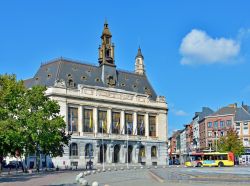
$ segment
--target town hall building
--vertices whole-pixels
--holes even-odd
[[[41,65],[34,77],[25,81],[25,86],[30,87],[37,85],[45,85],[47,88],[46,95],[52,99],[57,101],[60,106],[60,113],[64,118],[67,125],[66,131],[72,134],[69,146],[64,148],[64,153],[62,157],[57,157],[52,159],[54,166],[63,167],[68,167],[72,166],[85,167],[88,161],[91,160],[95,166],[104,164],[107,165],[124,164],[135,165],[167,165],[167,143],[168,115],[168,107],[164,96],[158,96],[151,85],[147,77],[144,64],[144,58],[139,47],[135,60],[135,68],[134,72],[129,72],[117,69],[115,62],[115,47],[111,40],[112,36],[106,21],[101,37],[101,44],[99,47],[98,65],[92,65],[76,61],[63,58],[56,59]]]

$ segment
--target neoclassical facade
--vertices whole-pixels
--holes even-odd
[[[69,147],[65,147],[63,157],[52,158],[54,165],[59,167],[72,166],[85,167],[87,162],[91,159],[95,166],[105,163],[105,165],[123,164],[164,165],[167,163],[167,143],[168,109],[165,97],[157,95],[146,76],[144,64],[144,58],[139,47],[135,60],[135,72],[129,72],[117,69],[115,64],[114,55],[114,45],[111,41],[112,36],[107,23],[105,23],[101,38],[101,44],[99,47],[98,65],[93,65],[62,58],[51,61],[41,66],[34,77],[25,81],[26,87],[31,87],[35,85],[46,85],[48,89],[46,93],[50,98],[56,100],[60,106],[60,114],[64,117],[67,124],[66,130],[72,134]]]

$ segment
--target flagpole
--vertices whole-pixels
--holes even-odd
[[[128,122],[127,125],[127,170],[129,168],[128,165]]]
[[[104,150],[103,137],[103,128],[104,124],[102,120],[102,149],[103,153],[102,151],[103,155],[103,163],[102,161],[103,167],[103,171],[105,169],[104,166],[105,157],[104,154]]]

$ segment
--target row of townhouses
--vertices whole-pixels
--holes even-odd
[[[237,104],[231,104],[227,106],[221,108],[215,111],[207,107],[203,107],[201,112],[196,112],[192,120],[189,124],[184,125],[184,129],[175,131],[169,139],[169,147],[168,154],[169,152],[170,161],[174,163],[184,163],[189,153],[193,152],[217,150],[217,142],[219,138],[227,134],[228,129],[233,127],[238,133],[239,137],[242,141],[245,148],[245,154],[240,157],[240,163],[245,164],[250,163],[250,107],[242,103],[239,107]]]

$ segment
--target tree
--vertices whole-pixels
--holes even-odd
[[[235,156],[239,156],[244,153],[244,147],[241,140],[239,138],[237,131],[236,131],[232,128],[231,128],[227,131],[227,135],[220,138],[218,142],[218,147],[219,151],[228,152],[228,151],[233,152]]]
[[[8,155],[15,155],[16,151],[22,153],[23,149],[23,139],[21,127],[20,123],[18,119],[19,110],[23,110],[25,93],[26,89],[22,81],[17,81],[15,75],[1,75],[0,78],[0,170],[1,172],[3,158]]]
[[[63,147],[69,143],[70,135],[66,134],[65,129],[66,125],[63,117],[59,115],[60,107],[56,101],[49,99],[46,95],[46,87],[42,86],[35,86],[30,89],[25,88],[23,81],[17,81],[15,75],[0,75],[0,170],[2,163],[3,157],[10,155],[16,155],[17,151],[19,155],[24,154],[26,158],[29,154],[38,154],[42,153],[46,155],[59,156],[63,154]]]
[[[62,116],[59,115],[60,107],[57,102],[48,98],[45,94],[46,88],[42,86],[35,86],[27,91],[26,98],[28,109],[24,114],[25,121],[28,133],[30,134],[26,135],[27,149],[27,153],[36,153],[37,155],[41,153],[45,155],[45,161],[48,154],[53,157],[57,156],[61,156],[63,153],[63,147],[68,144],[71,135],[67,135],[65,131],[66,124]],[[32,141],[32,144],[29,143]]]

